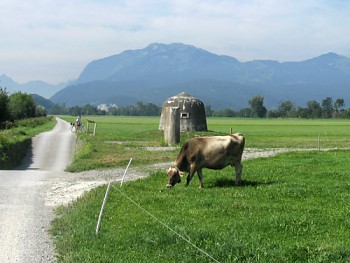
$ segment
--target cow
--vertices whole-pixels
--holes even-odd
[[[235,167],[236,177],[235,185],[239,185],[241,182],[242,166],[241,161],[245,143],[245,137],[239,133],[222,136],[213,136],[192,138],[183,145],[174,164],[167,170],[168,180],[167,188],[171,188],[177,183],[181,183],[181,178],[184,174],[184,172],[188,172],[188,174],[186,186],[188,186],[196,171],[199,178],[199,188],[203,188],[203,179],[202,168],[218,170],[222,169],[229,165]]]

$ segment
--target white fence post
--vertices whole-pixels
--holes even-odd
[[[109,182],[106,190],[104,198],[101,209],[99,215],[97,224],[96,229],[96,235],[98,235],[99,230],[103,212],[107,198],[110,187],[111,182]]]
[[[122,187],[126,173],[131,163],[132,159],[131,157],[125,171],[120,184],[120,187]]]
[[[98,235],[103,212],[108,195],[111,183],[111,181],[109,181],[105,194],[102,205],[100,211],[96,227],[96,235]],[[126,168],[123,176],[122,179],[120,186],[122,186],[126,173],[131,163],[132,159],[131,157],[130,160]]]

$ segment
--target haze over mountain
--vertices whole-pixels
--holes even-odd
[[[325,97],[340,98],[345,99],[345,104],[350,103],[350,59],[334,53],[328,53],[315,58],[299,62],[282,62],[267,60],[257,60],[246,62],[241,62],[232,57],[214,54],[196,47],[179,43],[171,44],[162,44],[154,43],[143,49],[125,51],[119,54],[93,61],[87,65],[75,82],[59,91],[50,98],[54,102],[63,103],[68,106],[91,104],[96,105],[106,103],[111,103],[122,106],[130,105],[140,101],[146,103],[150,102],[159,105],[168,98],[184,91],[202,100],[206,105],[210,105],[215,109],[229,108],[238,109],[248,106],[248,102],[253,96],[262,95],[265,99],[265,104],[268,108],[277,107],[281,100],[290,100],[299,106],[305,106],[308,100],[315,100],[321,102]],[[36,93],[43,96],[41,92]]]
[[[240,62],[233,57],[217,55],[193,46],[182,44],[160,44],[154,43],[143,49],[125,51],[119,54],[93,61],[87,65],[74,84],[59,91],[52,97],[52,101],[72,105],[111,103],[123,106],[132,104],[138,101],[154,103],[160,105],[166,99],[183,91],[201,99],[207,105],[212,105],[214,109],[227,107],[238,109],[247,106],[250,98],[257,95],[265,96],[265,106],[276,107],[281,100],[290,100],[303,107],[310,99],[319,101],[329,96],[335,99],[339,97],[350,103],[350,59],[334,53],[329,53],[301,62],[281,62],[266,60],[258,60],[246,62]]]
[[[23,84],[18,83],[8,76],[4,74],[3,73],[0,77],[0,85],[2,88],[6,88],[6,90],[10,93],[11,93],[19,91],[24,92],[30,94],[40,94],[40,96],[47,98],[49,98],[55,94],[57,92],[66,86],[66,83],[62,83],[55,85],[50,84],[39,80],[34,81],[30,81]]]

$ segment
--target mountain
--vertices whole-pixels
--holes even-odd
[[[23,84],[18,83],[11,78],[4,74],[0,76],[0,86],[3,88],[7,87],[6,88],[6,89],[9,93],[18,92],[18,91],[23,92],[30,94],[38,94],[46,98],[50,98],[52,96],[61,89],[65,87],[67,85],[64,83],[62,83],[55,85],[50,84],[39,80],[35,81],[30,81]]]
[[[307,101],[312,100],[320,101],[326,97],[341,98],[350,102],[350,59],[334,53],[325,54],[315,58],[299,62],[281,62],[268,60],[258,60],[246,62],[241,62],[232,57],[217,55],[193,46],[177,43],[168,45],[155,43],[150,45],[143,49],[125,51],[119,54],[93,61],[87,65],[75,82],[55,94],[51,99],[55,102],[64,103],[68,106],[91,104],[113,103],[122,106],[133,104],[138,101],[154,103],[160,105],[168,98],[184,91],[202,100],[206,105],[210,105],[215,109],[228,107],[236,109],[247,107],[249,99],[257,94],[265,97],[265,105],[269,107],[277,107],[280,100],[290,100],[301,106],[305,105]]]
[[[51,109],[54,105],[52,101],[51,103],[51,100],[45,98],[39,95],[35,94],[31,94],[31,95],[33,99],[36,104],[37,105],[41,106],[45,108],[47,110]]]

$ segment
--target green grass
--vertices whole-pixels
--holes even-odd
[[[128,200],[124,195],[129,197],[160,220],[220,262],[350,262],[350,256],[350,172],[349,151],[337,150],[326,152],[306,152],[281,154],[275,157],[245,161],[243,174],[244,184],[238,187],[234,186],[232,172],[230,168],[219,171],[204,170],[204,189],[198,189],[198,179],[194,178],[189,187],[185,188],[183,182],[170,190],[165,188],[166,176],[164,172],[154,172],[149,178],[127,183],[121,188],[117,185],[111,188],[103,216],[99,235],[95,236],[95,229],[105,187],[95,189],[86,194],[76,202],[67,207],[60,207],[51,231],[55,239],[59,262],[212,262],[209,258],[163,226]]]
[[[231,127],[233,131],[240,131],[246,136],[249,147],[266,148],[316,148],[318,144],[318,137],[320,138],[321,146],[325,148],[336,147],[350,147],[350,124],[349,120],[343,119],[252,119],[230,118],[208,118],[208,127],[213,130],[225,133],[229,133]]]
[[[159,124],[159,117],[138,117],[88,116],[82,118],[82,122],[86,127],[88,119],[97,122],[96,136],[79,136],[84,143],[84,149],[79,150],[71,166],[66,169],[71,172],[95,169],[100,169],[121,166],[125,166],[132,157],[134,165],[140,165],[170,161],[175,159],[179,149],[171,151],[145,152],[144,147],[149,146],[164,146],[163,133],[158,130]],[[246,147],[255,148],[317,148],[319,138],[321,148],[350,148],[350,121],[341,119],[337,120],[316,120],[294,119],[252,119],[230,118],[207,118],[209,132],[204,132],[182,133],[181,138],[180,146],[187,140],[195,136],[228,134],[232,128],[232,132],[242,132],[246,138]],[[68,121],[74,121],[74,118],[62,117]],[[92,124],[90,124],[90,132],[92,132]]]

